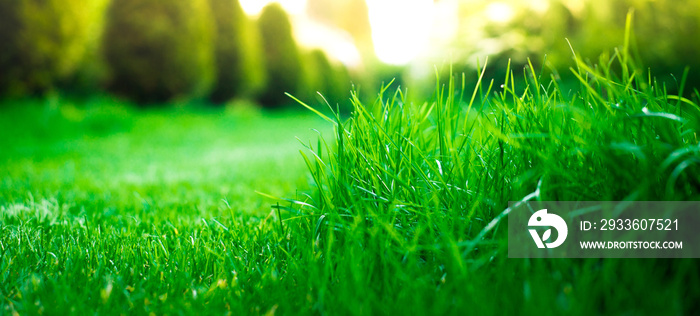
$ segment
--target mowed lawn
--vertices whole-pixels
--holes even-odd
[[[89,104],[80,108],[70,103],[44,101],[23,103],[1,110],[0,149],[0,201],[5,209],[31,208],[31,204],[54,204],[69,216],[116,216],[143,217],[175,221],[203,217],[222,216],[223,199],[238,213],[259,214],[270,211],[269,204],[256,191],[281,196],[292,194],[306,183],[306,168],[298,152],[305,147],[298,141],[316,142],[318,131],[330,132],[331,126],[313,114],[304,112],[264,113],[256,110],[192,109],[134,110],[114,104]]]
[[[210,288],[216,288],[237,272],[218,270],[233,242],[244,242],[248,237],[211,235],[211,231],[226,233],[232,224],[251,225],[251,237],[257,224],[270,214],[272,201],[255,192],[294,198],[298,189],[309,188],[307,170],[298,150],[305,148],[300,142],[316,141],[320,133],[330,133],[331,125],[307,111],[265,112],[246,106],[221,109],[191,107],[141,110],[123,106],[116,101],[100,100],[78,104],[50,98],[46,100],[7,102],[0,108],[0,290],[2,313],[18,311],[44,313],[94,311],[122,313],[126,312],[177,311],[196,310],[196,301],[212,302]],[[222,302],[231,300],[230,295],[222,295]],[[223,302],[215,311],[226,310]]]

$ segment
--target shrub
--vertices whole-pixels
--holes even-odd
[[[90,44],[102,14],[107,0],[91,1],[86,2],[73,0],[48,0],[44,1],[30,0],[25,1],[13,0],[0,0],[0,92],[12,95],[20,95],[45,91],[52,88],[58,83],[71,77],[85,60],[86,51],[90,49]]]
[[[285,92],[293,94],[304,90],[301,59],[296,43],[293,39],[291,25],[288,16],[279,4],[270,4],[264,8],[258,21],[264,52],[267,77],[267,84],[259,100],[264,106],[275,107],[288,103],[289,99],[284,95]]]
[[[250,23],[238,0],[208,0],[210,5],[216,26],[216,41],[214,47],[217,73],[216,82],[210,96],[210,100],[217,103],[224,102],[232,98],[251,95],[260,88],[264,80],[264,71],[261,58],[259,56],[260,50],[256,27]]]
[[[161,102],[177,97],[193,97],[204,96],[208,91],[214,78],[213,55],[213,28],[206,0],[185,0],[177,1],[155,0],[114,0],[108,11],[107,22],[104,39],[104,54],[110,74],[109,89],[119,94],[130,97],[139,102]]]

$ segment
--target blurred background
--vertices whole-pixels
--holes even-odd
[[[564,76],[573,64],[567,38],[578,54],[594,62],[603,54],[611,55],[623,42],[626,13],[635,9],[635,54],[640,62],[674,89],[674,78],[680,78],[686,65],[691,68],[689,83],[695,87],[700,80],[700,42],[697,37],[700,30],[700,1],[642,0],[352,0],[174,0],[0,0],[0,97],[8,99],[57,93],[78,97],[104,94],[144,105],[149,105],[196,100],[219,106],[240,99],[272,109],[294,104],[283,92],[287,92],[317,105],[319,90],[333,104],[348,107],[349,92],[354,86],[363,98],[373,96],[382,83],[395,78],[402,87],[415,87],[417,97],[430,92],[434,86],[435,70],[447,76],[451,65],[455,72],[475,72],[478,63],[489,57],[489,74],[499,80],[510,58],[516,72],[531,58],[536,67],[544,65],[553,66]]]

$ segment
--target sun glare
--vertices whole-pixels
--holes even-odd
[[[506,3],[500,2],[495,2],[488,5],[485,12],[487,17],[494,22],[503,23],[510,21],[513,17],[515,13],[512,7]]]
[[[335,58],[347,66],[352,67],[358,67],[361,63],[361,56],[355,44],[351,35],[339,29],[330,28],[326,25],[307,19],[298,19],[295,25],[295,35],[301,45],[307,47],[323,49],[326,53]]]
[[[433,0],[370,0],[367,1],[374,45],[377,56],[381,61],[391,64],[406,64],[425,50],[431,33]]]

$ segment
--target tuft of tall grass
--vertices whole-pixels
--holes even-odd
[[[381,310],[384,295],[392,296],[393,307],[430,312],[431,300],[443,303],[441,312],[459,310],[482,299],[495,300],[477,289],[492,282],[501,287],[518,278],[492,276],[505,273],[507,202],[525,200],[587,201],[600,200],[697,200],[700,196],[700,148],[697,137],[700,112],[697,102],[683,97],[684,79],[679,82],[680,95],[671,95],[630,57],[630,17],[623,47],[594,64],[585,62],[574,53],[574,66],[570,70],[577,80],[578,90],[565,90],[554,69],[535,70],[531,62],[518,79],[509,65],[501,85],[483,78],[488,60],[479,72],[475,90],[466,91],[464,82],[452,74],[448,83],[438,83],[432,100],[424,103],[407,102],[407,89],[383,87],[371,105],[352,95],[353,112],[349,119],[325,115],[298,101],[336,126],[333,140],[321,139],[302,154],[313,179],[314,191],[285,208],[308,222],[317,254],[321,277],[334,285],[325,287],[344,299],[333,301],[355,311]],[[487,269],[489,277],[473,277],[496,260],[500,267]],[[512,282],[525,292],[532,290],[529,282]],[[573,270],[584,265],[568,262],[560,266]],[[537,269],[535,276],[552,273]],[[641,263],[636,269],[642,270],[650,265]],[[609,272],[620,267],[609,263]]]

